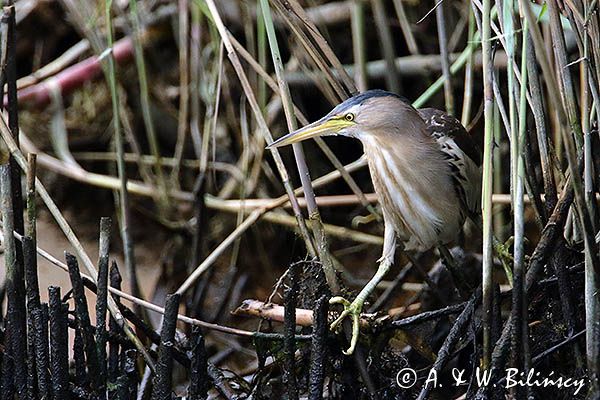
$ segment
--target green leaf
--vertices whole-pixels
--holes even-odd
[[[538,14],[538,16],[536,22],[539,23],[547,11],[547,2],[544,2],[542,6],[541,7],[540,11]]]

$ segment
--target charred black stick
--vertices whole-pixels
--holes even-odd
[[[74,375],[74,382],[76,386],[82,387],[87,385],[88,377],[86,373],[86,365],[84,345],[84,340],[81,326],[77,322],[73,328],[75,332],[73,347]]]
[[[110,218],[103,217],[100,221],[99,256],[98,267],[96,313],[96,350],[99,368],[98,391],[101,394],[106,392],[107,368],[107,361],[106,346],[107,340],[106,321],[107,311],[108,289],[109,250],[111,222]]]
[[[126,399],[132,400],[136,399],[137,390],[138,376],[136,366],[137,351],[134,349],[127,349],[124,353],[122,364],[122,374],[120,378],[122,378],[127,390],[124,394]]]
[[[60,287],[51,286],[49,289],[49,310],[50,332],[51,366],[52,388],[54,399],[70,399],[69,385],[68,346],[67,306],[61,300],[60,291]]]
[[[33,312],[40,307],[39,287],[37,269],[37,254],[34,240],[30,237],[24,236],[22,242],[22,249],[23,247],[26,287],[26,294],[27,302],[26,306],[27,312],[27,341],[28,373],[27,375],[29,398],[37,398],[37,382],[35,348],[35,331],[33,319]]]
[[[40,307],[39,286],[37,267],[36,224],[35,184],[36,170],[36,154],[29,153],[27,159],[28,163],[26,173],[26,178],[27,186],[26,193],[27,223],[25,233],[21,245],[22,245],[26,284],[27,312],[28,339],[27,353],[29,361],[28,364],[28,388],[31,398],[43,397],[44,393],[37,393],[37,361],[35,343],[35,325],[33,319],[33,312]],[[47,333],[47,317],[44,328]],[[45,343],[47,353],[48,342]]]
[[[295,360],[296,344],[295,340],[296,320],[296,307],[298,287],[298,276],[297,264],[292,264],[289,269],[288,278],[289,285],[285,292],[284,317],[284,368],[283,381],[286,386],[288,399],[293,400],[298,399],[298,388],[295,369]]]
[[[50,366],[49,362],[48,311],[48,304],[41,304],[39,308],[35,308],[32,312],[32,317],[34,337],[34,347],[35,351],[37,383],[37,392],[39,399],[46,400],[50,399],[51,391],[50,393],[51,385],[49,371]]]
[[[73,296],[75,304],[75,309],[77,318],[83,339],[86,361],[93,388],[96,389],[100,387],[99,378],[99,370],[96,346],[93,329],[91,325],[86,297],[85,296],[84,287],[78,264],[76,257],[65,251],[65,256],[73,289]]]
[[[322,296],[317,300],[313,314],[314,321],[313,326],[311,349],[311,356],[309,376],[309,400],[321,400],[323,393],[323,387],[325,375],[325,366],[327,358],[326,352],[327,348],[326,344],[328,329],[328,320],[327,318],[329,305],[327,296]]]
[[[11,187],[20,185],[12,185],[19,180],[13,180],[9,164],[2,164],[0,168],[0,211],[2,215],[4,242],[4,260],[6,272],[7,318],[7,325],[6,329],[8,338],[6,342],[10,347],[13,367],[12,374],[16,391],[19,398],[25,398],[27,394],[27,346],[25,292],[25,281],[21,243],[15,240],[13,233],[17,227],[17,217],[15,213],[14,203],[21,203],[21,199],[13,197],[14,193]],[[22,208],[21,210],[21,226],[22,224]]]
[[[434,319],[458,313],[463,311],[468,302],[461,303],[445,307],[441,309],[430,311],[423,312],[416,315],[405,318],[391,322],[390,328],[397,328],[406,327],[412,325],[416,323],[420,323],[428,321]]]
[[[158,358],[156,364],[155,376],[153,380],[152,400],[166,400],[171,399],[172,372],[173,362],[173,352],[180,296],[176,294],[167,295],[165,306],[165,313],[163,317],[163,321],[161,331],[161,340],[158,351]]]
[[[119,344],[115,342],[109,342],[108,366],[107,369],[108,380],[111,382],[115,382],[119,375]],[[110,268],[109,274],[110,286],[117,289],[121,290],[121,283],[122,279],[117,266],[114,260]],[[109,318],[109,333],[117,334],[120,332],[120,328],[113,318]],[[119,298],[115,296],[115,302],[119,305]]]
[[[202,400],[206,399],[208,395],[209,381],[207,369],[207,355],[203,336],[200,327],[192,327],[190,355],[191,360],[190,383],[188,391],[189,398],[192,400]]]

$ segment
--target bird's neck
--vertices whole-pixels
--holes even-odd
[[[361,139],[368,161],[373,184],[384,214],[384,219],[392,224],[400,239],[405,242],[407,249],[428,249],[439,241],[448,241],[447,237],[440,237],[440,232],[455,232],[460,222],[460,216],[458,204],[450,173],[450,168],[436,142],[412,137],[407,141],[397,137],[395,141],[382,140],[376,137]]]
[[[441,173],[445,173],[448,167],[438,143],[430,136],[425,133],[420,132],[408,135],[388,133],[380,135],[374,135],[364,136],[360,138],[366,155],[368,159],[373,160],[381,159],[398,165],[403,171],[402,175],[426,178],[430,176],[433,177]]]

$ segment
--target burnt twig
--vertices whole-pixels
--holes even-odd
[[[35,359],[37,382],[37,393],[40,399],[50,400],[51,392],[51,385],[49,371],[50,365],[49,361],[48,312],[48,307],[45,303],[32,311],[32,318],[34,337]]]
[[[428,321],[434,319],[462,312],[469,303],[468,301],[461,303],[445,307],[441,309],[430,311],[423,312],[416,315],[391,322],[390,328],[404,328],[411,325]]]
[[[176,328],[177,320],[177,314],[179,306],[180,295],[176,294],[167,295],[165,306],[165,313],[163,317],[163,321],[161,331],[161,341],[158,350],[158,358],[156,364],[156,371],[153,381],[152,400],[164,400],[171,399],[171,387],[173,359],[173,352]]]
[[[109,251],[110,232],[111,224],[110,218],[102,217],[100,223],[99,253],[97,286],[96,315],[96,331],[95,335],[96,345],[96,350],[99,367],[98,392],[103,394],[106,390],[107,369],[106,348],[107,336],[106,325],[108,290]]]
[[[296,345],[295,341],[296,319],[296,306],[298,287],[298,273],[297,264],[292,264],[289,269],[288,278],[289,286],[285,292],[284,335],[284,368],[283,381],[286,386],[288,398],[292,400],[298,399],[298,387],[296,378],[295,363],[295,359]]]
[[[207,398],[207,391],[209,387],[209,380],[207,370],[207,355],[203,336],[199,327],[193,327],[191,335],[191,342],[190,357],[192,361],[190,373],[190,382],[188,390],[188,394],[191,400],[199,400]]]
[[[12,179],[10,164],[2,164],[0,168],[0,211],[2,215],[4,242],[4,260],[6,271],[7,317],[7,343],[10,348],[8,358],[12,357],[13,371],[3,370],[4,374],[8,373],[12,376],[17,394],[21,398],[25,398],[27,391],[27,379],[26,346],[25,294],[24,275],[22,257],[17,256],[22,245],[14,239],[13,232],[17,227],[14,203],[20,203],[19,198],[14,198],[13,186],[12,182],[19,182]]]
[[[327,296],[323,295],[317,300],[313,314],[314,318],[312,338],[311,353],[309,380],[309,400],[318,400],[322,399],[325,374],[325,366],[327,358],[327,349],[326,345],[328,330],[328,301]]]
[[[119,373],[119,344],[115,342],[110,342],[109,347],[107,375],[109,382],[114,382],[117,380]],[[121,289],[121,283],[122,279],[118,269],[117,265],[113,260],[109,272],[110,286],[117,289]],[[109,318],[109,334],[112,333],[117,334],[120,330],[118,324],[113,318]],[[115,301],[118,306],[120,303],[119,298],[115,296]]]
[[[66,261],[69,268],[69,273],[73,289],[73,295],[77,320],[83,339],[85,353],[87,366],[91,380],[92,385],[96,390],[100,385],[99,369],[97,355],[96,344],[94,338],[94,332],[91,324],[88,310],[87,301],[85,296],[83,282],[81,277],[77,260],[75,257],[67,252],[65,252]]]
[[[51,360],[51,371],[53,394],[55,399],[70,399],[69,387],[68,344],[67,305],[61,302],[60,287],[51,286],[49,289],[49,302],[50,338]]]

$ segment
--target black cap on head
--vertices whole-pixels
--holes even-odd
[[[333,112],[338,112],[349,108],[355,105],[360,104],[369,99],[379,97],[394,97],[410,105],[410,102],[404,97],[391,92],[386,91],[381,89],[372,89],[355,95],[349,98],[334,108]]]

